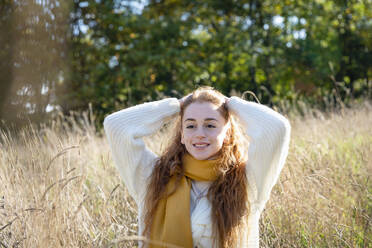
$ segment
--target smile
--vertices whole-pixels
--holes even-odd
[[[204,148],[209,146],[209,144],[207,143],[197,143],[192,145],[195,147],[198,148]]]

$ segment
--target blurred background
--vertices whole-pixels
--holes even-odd
[[[261,103],[296,108],[299,102],[307,102],[311,107],[325,108],[342,104],[347,106],[359,99],[372,98],[372,0],[287,0],[283,1],[249,0],[207,0],[203,1],[181,0],[141,0],[137,1],[101,0],[75,0],[71,1],[51,0],[0,0],[0,117],[2,125],[21,126],[29,122],[44,122],[57,111],[67,114],[71,111],[82,111],[91,106],[97,118],[97,123],[101,123],[105,115],[119,109],[146,101],[170,97],[179,97],[200,85],[211,85],[228,95],[237,95],[249,90],[256,94]]]
[[[146,0],[130,1],[108,0],[0,0],[0,247],[137,247],[137,208],[116,171],[102,128],[102,121],[107,114],[132,105],[166,97],[180,97],[201,85],[211,85],[227,95],[243,95],[254,102],[254,97],[246,92],[253,92],[261,102],[283,113],[290,120],[292,128],[289,154],[283,170],[260,220],[260,247],[372,247],[372,0],[203,0]],[[169,138],[168,126],[146,139],[146,145],[159,154]]]

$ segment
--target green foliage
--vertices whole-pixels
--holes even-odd
[[[48,104],[60,107],[66,114],[71,110],[86,110],[91,103],[100,123],[105,114],[128,106],[165,97],[179,97],[200,85],[211,85],[228,95],[251,91],[255,93],[262,103],[278,105],[285,101],[292,105],[298,105],[298,101],[303,101],[326,108],[330,105],[347,104],[352,98],[371,97],[372,58],[372,1],[326,1],[322,0],[300,1],[289,0],[283,1],[237,1],[151,0],[147,1],[89,0],[75,0],[69,5],[56,0],[45,3],[34,0],[28,0],[18,4],[3,0],[0,8],[1,34],[5,34],[9,28],[13,30],[10,36],[0,35],[0,40],[6,49],[0,52],[0,69],[3,73],[10,71],[3,80],[0,92],[0,110],[37,102],[38,112],[43,112]],[[34,97],[21,96],[16,91],[26,85],[30,87]],[[23,62],[19,65],[6,62],[14,58],[14,49],[20,54]],[[21,99],[9,106],[1,97],[10,92],[8,100],[17,98]],[[49,89],[48,94],[40,93],[46,85]],[[39,22],[32,22],[32,16],[40,18]],[[38,27],[43,35],[35,37]],[[15,37],[20,37],[21,42],[14,44]],[[9,114],[0,111],[0,119]],[[26,14],[19,19],[20,9]],[[34,54],[30,60],[28,53]]]
[[[298,100],[298,94],[303,95],[315,104],[320,97],[327,96],[327,102],[347,101],[351,97],[370,94],[371,60],[366,59],[371,56],[371,39],[368,31],[372,26],[367,17],[372,17],[371,3],[356,1],[272,1],[150,1],[141,12],[134,12],[130,5],[125,6],[115,1],[75,1],[74,13],[76,17],[74,25],[78,28],[81,21],[90,28],[86,31],[74,36],[72,49],[73,73],[66,85],[70,85],[68,98],[66,109],[86,107],[91,101],[101,120],[104,114],[131,105],[168,96],[179,97],[199,85],[212,85],[226,94],[242,92],[249,90],[254,91],[262,103],[277,104],[285,98],[294,103]]]

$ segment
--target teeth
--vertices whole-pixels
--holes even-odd
[[[208,146],[208,144],[194,144],[195,147],[200,148]]]

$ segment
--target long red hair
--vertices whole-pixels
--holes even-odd
[[[181,106],[180,114],[182,119],[184,111],[192,102],[210,102],[219,107],[218,110],[228,123],[230,121],[230,128],[227,133],[226,138],[218,156],[217,161],[219,173],[218,178],[211,184],[207,195],[212,207],[212,228],[218,238],[217,242],[219,247],[231,247],[236,246],[241,236],[247,227],[246,224],[246,218],[249,213],[249,208],[247,190],[247,180],[245,172],[245,163],[247,159],[245,147],[241,141],[239,130],[234,120],[228,110],[225,101],[225,97],[219,92],[209,87],[203,87],[197,89],[184,100]],[[166,186],[172,176],[176,176],[179,180],[184,174],[182,163],[182,158],[187,151],[185,147],[181,142],[181,125],[179,122],[175,137],[163,154],[157,161],[150,177],[150,181],[148,185],[145,201],[144,235],[149,236],[152,219],[155,213],[157,205],[160,199],[167,196],[165,193]]]

